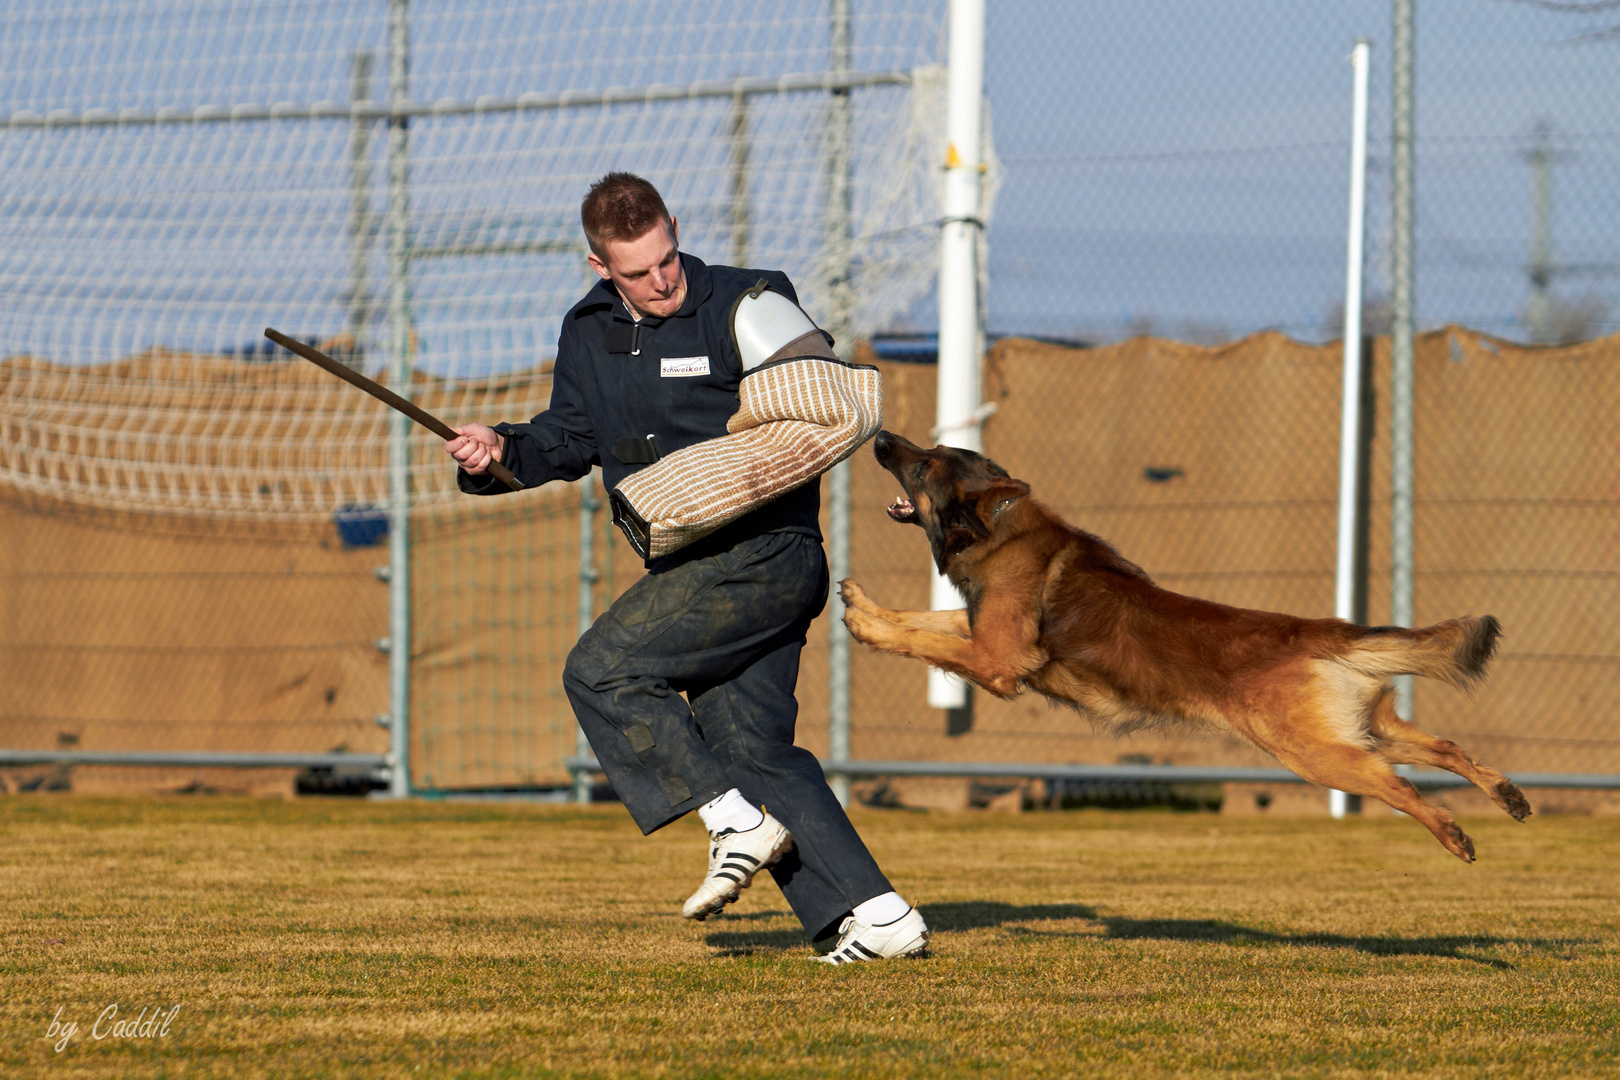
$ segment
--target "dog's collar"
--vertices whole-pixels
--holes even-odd
[[[1019,495],[1004,500],[996,506],[992,513],[992,522],[999,520],[1001,513],[1023,496]]]

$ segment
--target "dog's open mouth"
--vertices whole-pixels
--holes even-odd
[[[915,514],[915,508],[911,501],[902,496],[887,508],[887,512],[891,518],[897,521],[910,521]]]

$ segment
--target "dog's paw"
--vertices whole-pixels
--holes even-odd
[[[1447,849],[1464,861],[1470,863],[1475,862],[1475,850],[1472,840],[1453,822],[1446,825],[1446,835],[1441,837],[1441,841]]]
[[[854,639],[865,644],[877,646],[884,628],[881,621],[868,615],[857,607],[851,605],[846,607],[843,618],[844,625]]]
[[[1505,779],[1495,787],[1493,794],[1494,800],[1517,821],[1523,822],[1533,812],[1526,798],[1518,787]]]
[[[852,579],[845,579],[839,582],[839,593],[846,607],[862,611],[870,611],[874,606],[861,586]]]

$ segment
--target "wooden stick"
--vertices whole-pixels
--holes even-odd
[[[371,395],[448,441],[462,437],[441,420],[396,393],[368,378],[359,372],[311,347],[288,337],[271,328],[266,328],[265,336],[269,339]],[[492,459],[486,468],[489,473],[513,490],[521,490],[525,487],[505,465]]]

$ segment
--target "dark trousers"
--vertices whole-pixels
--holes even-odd
[[[822,936],[857,904],[892,889],[830,789],[814,755],[793,744],[798,705],[794,694],[807,627],[827,601],[828,569],[819,540],[796,533],[766,533],[718,551],[697,546],[660,560],[584,634],[564,665],[564,685],[577,717],[614,789],[644,833],[649,833],[733,788],[780,819],[794,837],[795,847],[771,872],[811,938]]]

